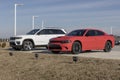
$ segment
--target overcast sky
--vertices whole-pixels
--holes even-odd
[[[41,28],[41,24],[43,19],[44,21],[44,26],[47,27],[55,27],[64,28],[68,31],[70,31],[74,29],[87,28],[97,28],[102,29],[107,32],[110,33],[110,29],[112,26],[113,30],[113,34],[117,34],[120,35],[120,0],[0,0],[0,38],[5,37],[9,37],[14,35],[13,28],[14,30],[14,4],[16,3],[21,4],[25,4],[22,6],[17,6],[17,33],[18,35],[27,33],[29,31],[32,29],[32,16],[40,16],[37,18],[35,18],[35,28]]]

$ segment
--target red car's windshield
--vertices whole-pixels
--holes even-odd
[[[75,30],[71,32],[68,34],[66,35],[69,36],[83,36],[86,30],[84,29],[80,29],[82,30]]]

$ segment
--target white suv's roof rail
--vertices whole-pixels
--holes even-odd
[[[42,29],[63,29],[60,27],[45,27]]]
[[[43,28],[42,28],[39,30],[44,29],[59,29],[65,32],[66,33],[68,32],[64,29],[59,27],[45,27]]]

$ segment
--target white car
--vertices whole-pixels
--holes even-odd
[[[42,47],[40,46],[45,47],[47,47],[48,44],[50,39],[56,37],[60,36],[64,36],[66,33],[67,32],[63,29],[51,29],[47,28],[45,29],[36,29],[32,30],[25,35],[20,35],[12,37],[10,37],[10,42],[9,42],[11,47],[16,50],[23,50],[28,51],[26,50],[31,50],[36,47]]]

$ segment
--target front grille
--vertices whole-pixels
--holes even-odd
[[[10,40],[15,40],[15,37],[10,37]]]
[[[50,43],[61,43],[61,41],[50,41]]]
[[[10,42],[10,46],[15,46],[16,44],[14,42]]]
[[[49,49],[62,49],[61,46],[57,45],[53,44],[55,45],[51,44],[53,45],[49,45]]]

